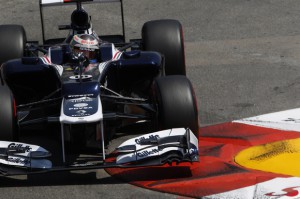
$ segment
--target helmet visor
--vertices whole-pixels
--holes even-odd
[[[74,48],[74,52],[77,53],[83,53],[83,55],[87,57],[87,58],[91,60],[92,59],[96,59],[97,53],[96,51],[98,50],[96,49],[81,47],[77,47],[75,46]]]

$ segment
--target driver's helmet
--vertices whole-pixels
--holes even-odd
[[[90,62],[96,62],[99,55],[99,39],[94,36],[95,35],[83,34],[76,34],[78,35],[74,35],[70,43],[71,46],[74,53],[81,53],[88,58]]]

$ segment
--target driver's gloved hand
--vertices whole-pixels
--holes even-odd
[[[74,74],[76,74],[78,75],[83,73],[85,68],[90,64],[90,63],[89,59],[85,56],[84,55],[82,52],[76,53],[75,54],[74,52],[70,54],[70,62],[72,69],[73,67]]]
[[[86,56],[85,57],[83,53],[71,53],[70,56],[69,62],[73,65],[79,66],[81,63],[83,68],[88,66],[90,64],[89,60]]]

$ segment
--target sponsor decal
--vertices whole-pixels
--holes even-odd
[[[9,144],[8,149],[13,149],[17,151],[17,152],[21,152],[25,153],[26,152],[30,152],[32,148],[28,145],[18,144],[14,143],[10,143],[12,144]]]
[[[145,151],[139,152],[138,151],[137,156],[142,158],[145,157],[150,156],[156,154],[160,153],[159,152],[159,150],[157,149],[153,149],[149,151]]]
[[[93,94],[80,94],[76,95],[68,95],[68,98],[73,98],[86,97],[91,97],[95,95]]]
[[[80,111],[76,111],[76,113],[81,114],[83,114],[87,112],[83,110],[78,110]]]
[[[94,115],[98,111],[99,107],[97,103],[98,103],[97,99],[85,97],[79,97],[79,95],[75,96],[80,98],[66,100],[64,104],[64,114],[65,114],[70,117],[82,117]],[[91,94],[86,94],[89,95],[93,95]]]
[[[92,115],[90,113],[86,113],[88,112],[84,110],[83,110],[76,111],[76,114],[73,114],[72,117],[77,117],[88,116]]]
[[[30,164],[30,160],[28,159],[21,158],[17,157],[8,157],[8,162],[19,164],[24,164],[22,165]]]
[[[69,108],[69,110],[81,110],[85,109],[83,110],[93,109],[93,107],[89,106],[90,107],[85,107],[75,108],[77,107],[73,108],[74,107]]]
[[[149,135],[149,136],[148,138],[144,137],[141,137],[137,139],[135,139],[136,144],[145,144],[147,143],[152,144],[150,143],[154,141],[155,142],[159,139],[159,135]]]
[[[92,77],[92,75],[81,75],[81,79],[91,79]],[[69,78],[73,80],[77,80],[80,79],[80,75],[76,75],[74,76],[70,76]]]
[[[71,99],[70,101],[73,103],[79,103],[92,102],[93,100],[89,98],[87,99]]]
[[[76,35],[74,36],[74,40],[78,42],[79,43],[89,45],[97,45],[98,43],[98,41],[96,40],[84,40],[80,38]]]
[[[88,106],[88,104],[86,103],[77,103],[79,104],[74,104],[74,107],[80,108]]]

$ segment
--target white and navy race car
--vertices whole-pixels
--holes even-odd
[[[67,4],[75,4],[76,8],[71,15],[71,24],[60,26],[59,29],[69,30],[69,34],[64,38],[58,38],[47,40],[43,36],[43,44],[39,45],[35,42],[27,42],[24,28],[19,25],[0,25],[0,65],[0,172],[4,175],[11,175],[63,170],[117,167],[129,167],[153,165],[158,165],[174,162],[199,161],[198,148],[198,114],[196,98],[191,83],[186,76],[182,26],[177,20],[158,20],[146,22],[142,29],[142,39],[136,39],[125,43],[124,24],[124,17],[122,12],[123,35],[97,35],[93,29],[90,17],[83,7],[82,3],[119,2],[123,12],[123,2],[119,0],[41,0],[40,4],[42,24],[42,34],[44,35],[43,10],[45,6],[55,6]],[[142,135],[128,140],[116,148],[114,161],[107,161],[105,150],[113,138],[133,131]],[[91,60],[87,55],[81,52],[75,52],[74,40],[87,46],[96,45],[95,59]],[[36,136],[48,139],[49,134],[58,144],[52,145],[35,143],[36,139],[29,138]],[[83,152],[100,155],[91,161],[90,155],[85,159],[81,156]],[[86,41],[78,35],[89,35],[95,37],[97,41]],[[30,145],[23,143],[24,137]],[[80,45],[80,50],[87,50]]]

